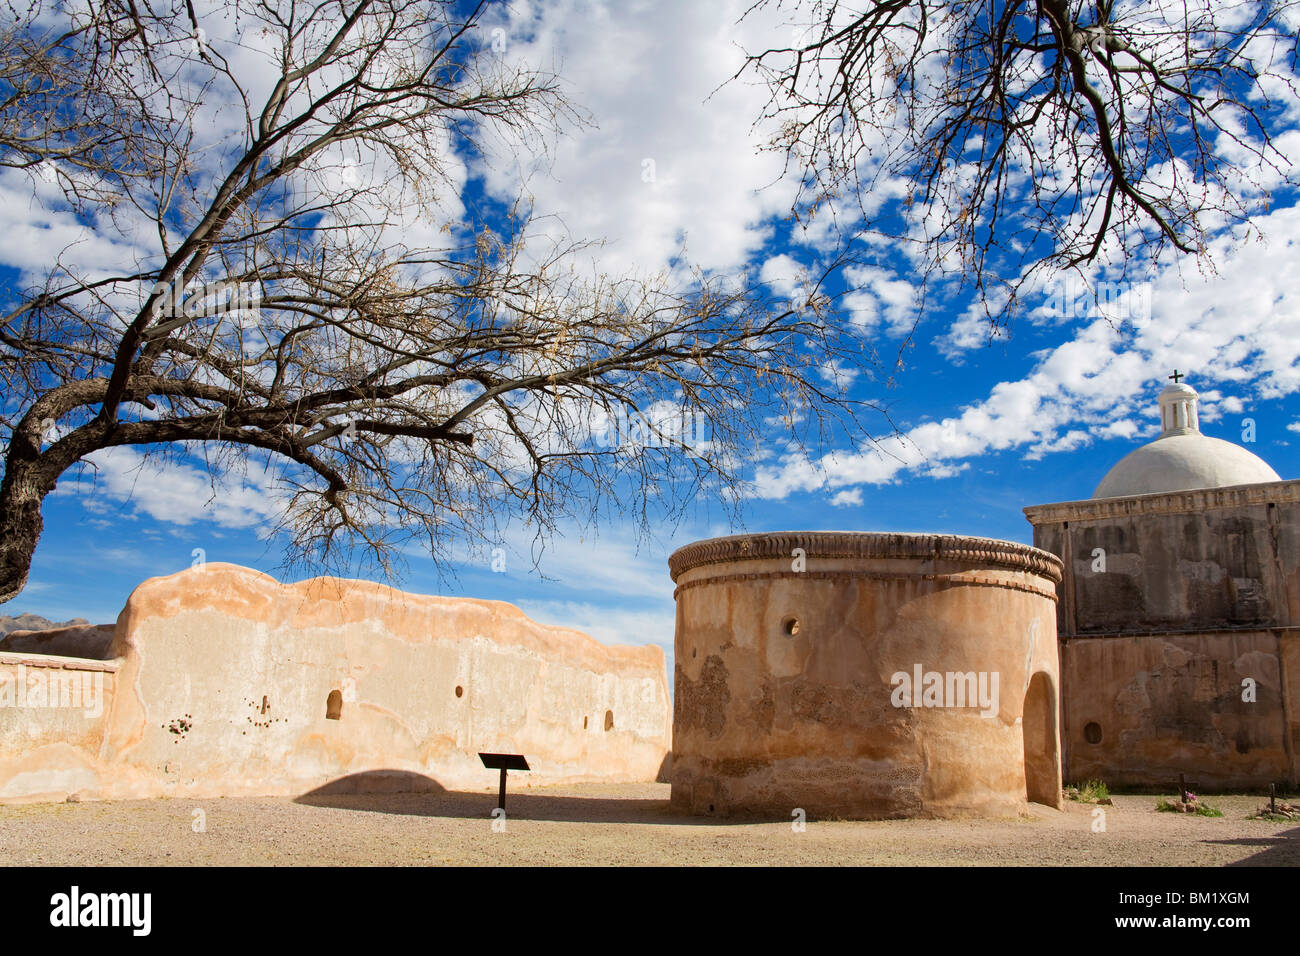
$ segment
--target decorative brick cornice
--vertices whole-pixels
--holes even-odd
[[[668,560],[671,577],[675,582],[684,571],[706,565],[749,560],[790,560],[795,549],[801,549],[807,559],[897,559],[937,561],[1038,574],[1056,583],[1062,579],[1062,563],[1056,556],[1028,545],[989,538],[934,534],[848,532],[776,532],[713,538],[687,545],[674,552]]]
[[[1198,513],[1210,510],[1285,502],[1289,503],[1300,502],[1300,480],[1283,481],[1113,498],[1090,499],[1031,506],[1022,510],[1034,526],[1070,520],[1094,520],[1152,514]]]
[[[730,574],[698,579],[678,585],[674,591],[674,600],[683,592],[698,587],[722,584],[777,580],[868,580],[893,584],[912,582],[934,583],[943,586],[964,586],[991,587],[1032,593],[1056,602],[1058,597],[1055,585],[1037,587],[1003,579],[991,580],[975,577],[968,572],[957,572],[951,574],[859,571],[855,570],[835,571],[779,571]]]

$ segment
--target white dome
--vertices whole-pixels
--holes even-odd
[[[1108,498],[1281,481],[1280,476],[1260,458],[1239,445],[1201,434],[1198,429],[1197,393],[1187,385],[1177,384],[1166,388],[1159,396],[1163,430],[1160,437],[1128,454],[1110,470],[1093,494],[1093,498]]]
[[[1279,481],[1281,477],[1260,458],[1238,445],[1197,433],[1162,437],[1130,453],[1112,468],[1094,492],[1092,498],[1106,498]]]

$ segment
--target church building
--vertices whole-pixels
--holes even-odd
[[[1158,395],[1162,434],[1113,465],[1089,500],[1039,505],[1024,509],[1034,529],[1034,545],[1061,558],[1065,569],[1057,591],[1063,779],[1075,783],[1098,777],[1113,786],[1170,788],[1184,774],[1189,790],[1254,789],[1274,783],[1295,789],[1300,769],[1300,480],[1283,480],[1264,461],[1239,445],[1200,433],[1196,391],[1176,379]]]

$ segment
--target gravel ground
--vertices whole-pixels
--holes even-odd
[[[1191,866],[1300,864],[1300,824],[1246,820],[1264,799],[1257,796],[1204,796],[1202,800],[1224,811],[1223,819],[1154,812],[1155,796],[1118,795],[1106,809],[1106,832],[1093,832],[1093,807],[1070,803],[1063,812],[1035,806],[1023,818],[986,821],[808,821],[805,832],[793,832],[791,823],[694,818],[670,811],[667,784],[536,787],[509,794],[505,833],[491,828],[496,791],[287,798],[127,801],[0,807],[0,865],[603,865],[634,864],[745,865],[944,865]]]

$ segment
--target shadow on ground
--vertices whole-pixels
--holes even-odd
[[[403,815],[471,819],[490,819],[498,799],[496,792],[449,791],[433,778],[409,771],[377,770],[341,777],[294,799],[294,803],[335,809]],[[509,820],[696,826],[743,825],[770,822],[789,822],[785,818],[762,816],[695,816],[673,809],[668,800],[614,797],[557,795],[532,792],[522,789],[507,792],[506,807]]]
[[[1293,828],[1281,833],[1258,837],[1223,840],[1211,840],[1206,843],[1230,846],[1257,846],[1261,848],[1257,853],[1227,865],[1232,866],[1300,866],[1300,828]]]

